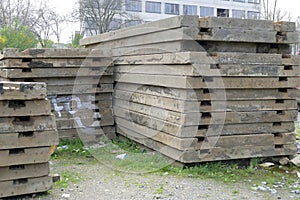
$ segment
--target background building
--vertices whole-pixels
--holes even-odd
[[[260,19],[261,0],[122,0],[123,2],[119,9],[129,14],[134,17],[130,19],[125,19],[116,15],[115,19],[111,23],[110,28],[111,30],[126,26],[131,26],[139,24],[166,18],[177,15],[197,15],[201,17],[212,16],[226,17],[256,19]],[[91,31],[91,26],[87,26],[86,23],[82,23],[86,25],[83,28],[86,37],[94,34]],[[85,31],[88,29],[89,31]]]

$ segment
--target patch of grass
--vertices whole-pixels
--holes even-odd
[[[73,159],[77,157],[85,157],[90,156],[90,152],[84,147],[84,145],[80,139],[74,139],[70,140],[68,139],[64,139],[66,140],[61,140],[56,150],[52,156],[50,157],[53,159]]]
[[[146,152],[145,149],[141,148],[134,142],[128,139],[124,140],[116,139],[102,147],[95,149],[90,149],[91,154],[101,163],[115,170],[130,173],[145,173],[150,172],[157,171],[169,164],[168,163],[167,159],[161,155],[155,152]],[[124,156],[123,160],[116,157],[122,155]]]
[[[64,171],[61,176],[61,180],[54,183],[54,186],[60,188],[66,188],[71,184],[75,184],[79,182],[84,179],[79,175],[81,174],[71,171],[73,172],[68,171]]]
[[[155,194],[163,194],[164,190],[164,185],[162,184],[155,190]]]
[[[258,167],[258,159],[253,159],[255,160],[251,160],[249,166],[244,166],[242,167],[235,163],[214,162],[210,163],[201,164],[197,166],[191,167],[179,168],[181,167],[167,166],[160,171],[163,173],[167,172],[173,175],[186,177],[191,176],[195,178],[207,179],[208,178],[227,183],[246,182],[251,180],[253,184],[259,185],[263,181],[268,182],[266,183],[273,184],[277,182],[285,181],[287,185],[286,186],[290,185],[296,182],[297,180],[296,176],[290,173],[288,174],[286,173],[286,169],[280,169],[276,167],[268,169],[263,169]]]
[[[300,140],[300,126],[297,121],[296,123],[295,121],[295,131],[297,139],[298,140]]]
[[[234,194],[238,194],[240,192],[237,190],[233,190],[232,193]]]
[[[168,174],[184,177],[191,177],[205,179],[212,179],[228,183],[243,182],[248,182],[250,179],[252,184],[261,184],[262,181],[272,184],[282,181],[288,186],[296,182],[298,178],[294,173],[286,173],[286,171],[296,171],[295,167],[281,168],[275,167],[268,169],[263,169],[258,166],[260,159],[252,159],[245,165],[241,165],[236,162],[213,162],[201,164],[195,166],[182,168],[169,165],[168,159],[160,154],[155,152],[146,152],[145,149],[141,148],[134,142],[128,139],[123,140],[115,139],[98,148],[90,149],[86,149],[80,140],[62,140],[57,150],[52,157],[54,159],[64,159],[64,163],[69,160],[71,164],[76,162],[83,165],[86,164],[85,159],[92,156],[97,159],[93,159],[94,162],[99,162],[119,172],[134,173],[140,173],[157,172],[161,174],[168,172]],[[118,159],[117,155],[124,155],[124,159]],[[64,180],[60,184],[65,185]],[[79,161],[75,161],[77,157]]]

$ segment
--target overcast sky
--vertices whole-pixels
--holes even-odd
[[[292,22],[296,20],[297,16],[300,16],[300,0],[278,0],[278,7],[291,13],[292,18]],[[60,13],[66,14],[70,12],[74,7],[76,0],[50,0],[49,3]],[[79,30],[79,24],[75,24],[77,25],[70,25],[64,28],[64,30],[62,34],[62,42],[66,43],[70,41],[71,35],[77,30]]]

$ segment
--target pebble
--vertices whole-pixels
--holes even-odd
[[[193,174],[189,174],[188,176],[189,178],[193,178],[195,176]]]
[[[262,182],[263,185],[267,185],[267,182]]]
[[[72,195],[65,193],[67,194],[62,194],[62,198],[70,198],[71,196]]]

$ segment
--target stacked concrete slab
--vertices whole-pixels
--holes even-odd
[[[58,134],[56,128],[54,116],[51,113],[50,101],[46,99],[46,85],[43,83],[22,83],[2,82],[1,80],[0,85],[0,159],[0,198],[48,191],[52,186],[52,179],[49,175],[49,163],[51,150],[51,146],[58,144]]]
[[[111,49],[115,60],[115,77],[116,85],[114,97],[114,110],[117,132],[182,163],[189,163],[257,157],[292,155],[296,153],[294,126],[297,115],[296,98],[299,94],[295,88],[299,83],[299,59],[291,55],[291,44],[296,42],[295,24],[290,22],[278,22],[211,17],[207,18],[201,18],[189,16],[179,16],[85,39],[80,42],[88,48],[101,49],[106,48]]]
[[[69,138],[78,137],[78,132],[82,138],[86,136],[88,140],[95,141],[99,135],[103,134],[102,128],[109,134],[113,133],[112,101],[113,79],[113,71],[111,67],[111,58],[103,57],[97,55],[91,56],[91,51],[87,49],[28,49],[21,52],[17,49],[7,49],[2,52],[0,64],[1,64],[0,74],[2,80],[17,81],[45,82],[47,85],[47,96],[50,100],[52,105],[52,111],[56,117],[57,128],[59,132],[60,138]]]

